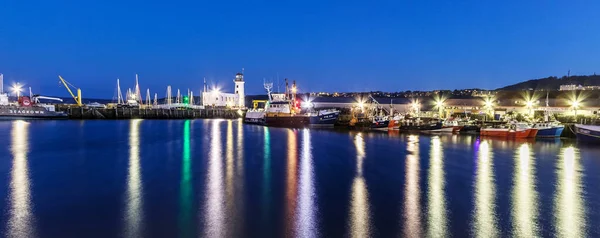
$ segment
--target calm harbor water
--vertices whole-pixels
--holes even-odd
[[[323,130],[297,130],[246,125],[237,120],[132,120],[128,121],[0,121],[0,187],[1,207],[0,230],[4,236],[13,237],[277,237],[289,236],[310,237],[417,237],[421,236],[524,237],[600,237],[600,146],[581,145],[571,140],[510,141],[459,135],[414,135]]]

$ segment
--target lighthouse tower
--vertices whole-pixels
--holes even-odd
[[[235,86],[235,94],[237,95],[239,102],[238,100],[237,106],[240,108],[244,108],[245,106],[245,93],[244,88],[245,90],[244,84],[245,84],[243,76],[243,73],[237,73],[234,80]]]

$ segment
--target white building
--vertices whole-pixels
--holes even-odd
[[[234,80],[235,87],[234,90],[235,93],[225,93],[215,89],[211,90],[207,90],[206,87],[202,95],[202,105],[205,106],[220,107],[241,108],[245,108],[245,84],[242,73],[237,73]]]

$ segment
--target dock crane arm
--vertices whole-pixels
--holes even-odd
[[[60,80],[65,87],[73,98],[78,106],[82,106],[81,99],[81,90],[79,89],[77,89],[77,96],[73,93],[69,86],[70,84],[71,86],[73,85],[69,83],[63,78],[60,75],[58,76]],[[75,88],[74,85],[73,87]]]

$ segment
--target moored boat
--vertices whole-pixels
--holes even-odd
[[[500,128],[481,128],[480,133],[481,136],[499,137],[508,138],[532,138],[536,137],[538,130],[524,123],[513,123],[508,125],[508,127]]]
[[[533,125],[533,128],[538,129],[538,131],[536,136],[538,137],[545,138],[556,137],[560,137],[564,129],[564,125],[562,125],[557,122],[544,122],[542,123],[537,123]]]
[[[32,100],[27,96],[19,96],[17,104],[12,104],[8,102],[8,97],[5,93],[0,93],[0,120],[19,120],[17,119],[26,120],[51,119],[67,119],[68,117],[67,113],[59,112],[55,111],[55,107],[54,105],[35,103],[39,101],[36,99]]]
[[[575,129],[574,131],[575,133],[578,141],[591,142],[596,143],[600,143],[600,126],[588,125],[574,124]]]

